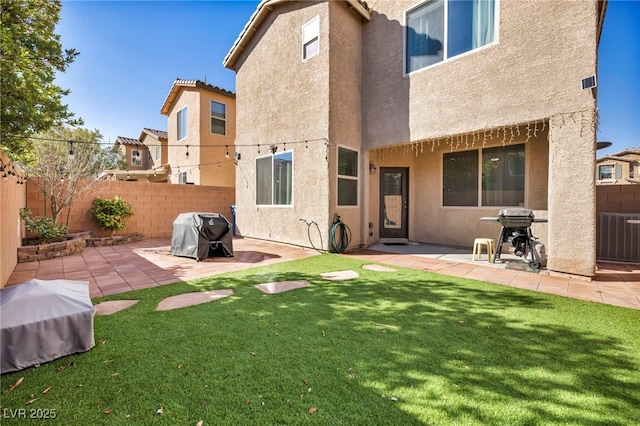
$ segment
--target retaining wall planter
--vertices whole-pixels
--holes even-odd
[[[85,231],[81,232],[68,234],[64,240],[50,243],[39,243],[39,238],[26,238],[22,240],[23,246],[17,248],[18,263],[31,262],[67,256],[80,253],[87,247],[92,247],[109,246],[129,243],[139,241],[143,239],[143,233],[132,233],[128,234],[104,237],[93,237],[91,231]]]
[[[87,238],[86,242],[86,246],[91,247],[110,246],[114,245],[125,244],[143,240],[143,233],[131,233],[129,234],[120,235],[105,237],[93,237]]]
[[[23,240],[23,246],[17,248],[18,263],[31,262],[67,256],[74,254],[81,253],[87,245],[87,238],[91,237],[91,232],[81,232],[67,235],[65,240],[56,242],[36,244],[37,239],[31,238],[27,238]]]

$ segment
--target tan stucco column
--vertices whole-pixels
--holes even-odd
[[[549,150],[548,248],[547,246],[548,270],[553,271],[590,277],[595,276],[596,248],[596,205],[594,173],[596,140],[595,129],[595,110],[569,114],[557,114],[550,119]]]

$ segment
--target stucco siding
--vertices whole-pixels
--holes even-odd
[[[330,213],[337,213],[352,232],[351,245],[358,246],[364,243],[363,208],[364,201],[360,195],[363,192],[361,188],[358,195],[358,206],[339,206],[337,182],[338,178],[338,147],[343,147],[358,152],[358,178],[359,188],[363,187],[368,171],[362,149],[361,103],[362,91],[362,25],[361,17],[341,4],[329,2],[330,15],[329,50],[330,57],[329,94],[330,98],[329,111],[330,128],[329,132],[330,148],[329,175]]]
[[[199,109],[200,103],[198,90],[191,88],[184,88],[180,93],[169,112],[168,117],[168,163],[171,164],[171,173],[168,177],[169,183],[178,183],[178,174],[185,171],[191,171],[197,168],[198,159],[200,151],[199,149],[200,119]],[[177,129],[177,113],[187,106],[187,137],[178,140]],[[198,176],[191,173],[188,177],[188,181],[198,184],[195,180]],[[189,144],[189,157],[186,156],[187,148]]]
[[[569,111],[578,111],[594,107],[592,92],[581,90],[581,78],[596,74],[596,7],[588,7],[589,2],[567,1],[499,1],[497,35],[494,43],[407,75],[404,71],[404,31],[405,11],[417,3],[413,1],[373,1],[369,3],[375,12],[370,26],[365,27],[364,74],[364,142],[370,147],[406,141],[413,141],[530,121]]]
[[[235,186],[235,166],[233,162],[234,145],[236,132],[236,104],[235,99],[211,92],[202,89],[200,93],[200,142],[201,148],[199,158],[200,166],[198,170],[200,177],[200,184],[215,186]],[[220,135],[211,132],[211,100],[224,104],[226,116],[225,125],[226,135]],[[229,158],[224,157],[227,151],[229,154]]]
[[[310,246],[307,223],[317,222],[321,236],[313,226],[312,233],[313,244],[319,247],[321,238],[326,249],[329,225],[329,169],[327,160],[330,153],[328,145],[329,137],[329,5],[323,2],[293,2],[279,5],[270,13],[238,60],[236,87],[238,103],[236,149],[241,155],[236,171],[237,188],[236,197],[238,230],[245,236],[274,240],[304,246]],[[256,158],[269,154],[269,145],[277,146],[277,152],[293,151],[293,200],[291,206],[256,206]],[[302,61],[302,26],[317,16],[320,18],[319,53],[306,61]]]

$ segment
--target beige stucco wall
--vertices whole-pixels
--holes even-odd
[[[21,246],[21,230],[23,227],[21,223],[19,214],[20,210],[26,206],[26,185],[18,184],[18,179],[10,175],[5,181],[0,175],[0,284],[0,288],[4,287],[8,281],[12,272],[17,264],[17,248]],[[4,153],[0,151],[0,157],[5,166],[11,163],[8,158]],[[24,172],[18,168],[19,173],[24,177]]]
[[[305,2],[292,2],[275,7],[244,51],[238,62],[236,84],[238,133],[236,139],[236,149],[241,155],[236,174],[236,197],[238,226],[243,235],[305,246],[310,246],[307,223],[317,222],[321,234],[312,226],[312,244],[319,248],[321,238],[323,247],[327,247],[330,218],[329,166],[327,158],[333,155],[334,148],[325,145],[329,140],[329,46],[328,25],[329,7],[327,3]],[[293,150],[293,206],[256,206],[255,181],[255,158],[266,155],[269,144],[278,145],[278,153],[283,151],[286,143],[286,150]],[[301,46],[302,26],[316,16],[320,16],[320,53],[303,63]],[[261,145],[259,154],[257,144]]]
[[[495,217],[502,208],[517,208],[517,206],[455,207],[443,207],[442,185],[443,181],[443,154],[469,149],[480,150],[487,148],[502,146],[502,133],[493,132],[494,139],[489,138],[485,144],[483,138],[477,138],[473,143],[473,135],[468,135],[469,147],[465,142],[467,134],[457,148],[452,149],[448,140],[438,140],[409,147],[402,145],[380,148],[372,151],[370,155],[377,168],[376,173],[367,177],[370,220],[374,225],[373,235],[365,241],[369,244],[378,240],[380,229],[380,167],[409,168],[409,193],[408,197],[409,221],[408,238],[413,241],[467,247],[471,247],[475,238],[484,237],[497,239],[501,228],[498,222],[480,221],[480,217]],[[525,205],[534,211],[534,215],[539,218],[547,218],[547,185],[548,131],[542,131],[542,123],[539,122],[537,136],[526,138],[526,126],[521,129],[521,136],[515,136],[511,144],[524,144],[525,152]],[[546,245],[548,241],[548,225],[544,223],[537,223],[532,226],[532,234]],[[511,132],[509,129],[507,139],[509,141]]]
[[[595,157],[595,94],[581,89],[581,79],[596,74],[597,52],[597,1],[496,1],[498,25],[495,43],[406,76],[404,72],[404,23],[406,10],[417,5],[414,0],[401,1],[371,0],[371,21],[359,23],[340,3],[295,2],[275,5],[237,61],[238,119],[238,144],[273,143],[326,137],[330,142],[326,165],[320,158],[295,155],[295,199],[293,208],[255,208],[255,149],[243,148],[243,163],[237,172],[239,214],[247,223],[247,235],[301,244],[306,244],[307,236],[292,225],[302,217],[327,224],[337,209],[345,221],[357,228],[355,243],[365,245],[377,240],[379,215],[379,175],[364,175],[370,158],[375,159],[377,167],[408,167],[410,183],[409,239],[469,246],[476,236],[498,235],[494,224],[478,222],[479,217],[496,215],[498,208],[444,208],[441,201],[442,152],[469,149],[459,138],[468,135],[479,135],[487,146],[523,140],[494,140],[494,136],[512,129],[529,129],[534,125],[536,134],[526,136],[527,171],[524,207],[534,210],[537,217],[548,217],[549,225],[535,224],[532,232],[551,247],[548,267],[554,271],[587,276],[595,274],[595,185],[592,179],[576,180],[577,176],[593,176]],[[356,147],[360,130],[362,210],[336,207],[336,144]],[[320,55],[303,64],[300,58],[300,27],[318,14],[321,18]],[[439,143],[429,155],[416,155],[416,145]],[[304,186],[311,175],[314,183],[312,192]],[[290,224],[274,230],[271,224],[281,221]],[[588,243],[576,243],[575,228],[580,228],[579,237]],[[374,223],[374,233],[369,238],[368,223]]]
[[[168,145],[167,154],[168,162],[171,166],[171,174],[168,182],[178,183],[178,173],[188,171],[188,181],[196,185],[225,186],[235,186],[235,169],[233,161],[233,145],[235,137],[235,99],[200,88],[184,87],[176,98],[168,114]],[[225,136],[210,133],[210,100],[225,104],[227,117]],[[177,113],[181,110],[187,105],[187,137],[177,141]],[[229,146],[230,159],[225,158],[225,145]],[[188,145],[189,156],[186,155]]]
[[[374,11],[371,22],[363,27],[364,37],[363,98],[364,140],[367,148],[398,142],[413,141],[522,123],[564,113],[594,108],[592,92],[581,90],[581,79],[596,73],[596,14],[595,1],[499,1],[499,24],[496,43],[407,75],[403,74],[404,55],[403,40],[405,11],[418,3],[412,0],[398,1],[373,0],[369,2]]]
[[[361,18],[342,4],[329,3],[329,17],[331,30],[329,34],[329,124],[330,155],[329,160],[329,179],[330,213],[337,213],[341,220],[351,229],[351,246],[359,246],[364,244],[364,198],[359,196],[358,206],[337,206],[337,168],[338,146],[358,151],[358,169],[359,185],[362,189],[368,172],[362,149],[361,105],[362,93],[362,27]]]
[[[594,93],[581,90],[581,78],[596,74],[597,11],[595,1],[499,1],[499,24],[496,43],[408,75],[404,74],[403,28],[405,11],[418,3],[411,1],[374,0],[369,2],[373,10],[371,23],[364,26],[363,73],[363,142],[365,148],[383,147],[387,145],[439,140],[449,145],[446,136],[488,131],[495,132],[507,127],[546,120],[550,123],[549,144],[541,143],[539,155],[526,154],[537,179],[548,170],[549,195],[548,205],[542,202],[546,192],[541,185],[531,186],[535,176],[528,174],[526,207],[535,210],[538,216],[549,216],[548,232],[534,230],[534,234],[543,234],[549,245],[549,269],[578,275],[593,276],[595,262],[595,188],[593,180],[583,177],[593,175],[595,156]],[[441,154],[426,160],[410,159],[408,154],[406,159],[394,158],[394,162],[409,166],[414,201],[416,184],[430,201],[414,207],[413,216],[424,217],[423,224],[410,221],[410,234],[420,240],[469,246],[475,233],[482,234],[489,232],[486,224],[478,225],[469,219],[496,213],[494,209],[474,208],[469,211],[438,207],[441,180],[432,175],[441,172]],[[378,183],[374,182],[368,191],[370,212],[378,212]],[[433,220],[439,225],[436,231],[426,223]],[[576,244],[576,235],[585,243]]]

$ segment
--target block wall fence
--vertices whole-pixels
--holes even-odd
[[[220,213],[232,223],[231,208],[235,199],[235,188],[193,185],[183,185],[141,182],[111,181],[101,181],[96,183],[87,191],[83,193],[74,201],[70,212],[66,209],[61,212],[60,223],[68,223],[69,232],[92,231],[94,236],[109,236],[111,231],[102,230],[94,219],[87,213],[93,207],[93,199],[97,197],[111,199],[117,196],[130,203],[135,214],[127,220],[127,229],[116,232],[116,235],[137,232],[142,233],[145,238],[155,238],[170,237],[172,233],[172,223],[181,212],[207,212]],[[45,197],[42,190],[31,179],[27,181],[26,206],[33,210],[34,216],[43,216],[50,212],[49,206],[45,206]]]
[[[18,184],[18,180],[9,174],[6,179],[2,178],[2,173],[0,173],[0,288],[4,287],[17,264],[17,249],[21,244],[21,237],[22,227],[20,221],[19,213],[21,208],[25,207],[26,199],[26,185]],[[0,151],[0,156],[3,165],[10,164],[10,160],[4,153]],[[21,175],[24,173],[19,169]]]
[[[596,207],[597,213],[640,213],[640,184],[638,185],[599,185],[596,189]]]

